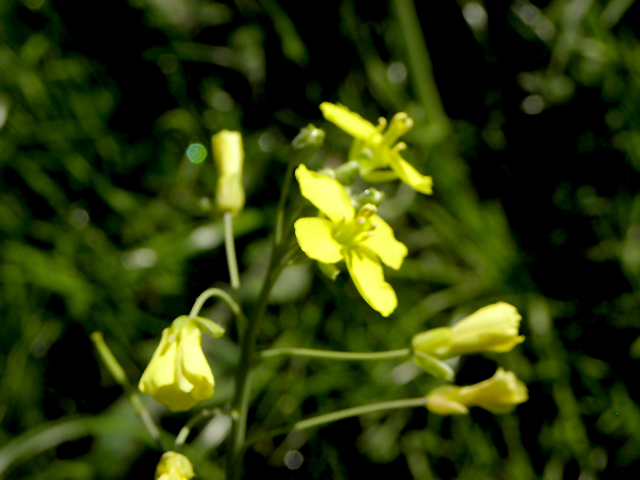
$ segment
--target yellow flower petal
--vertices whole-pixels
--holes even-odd
[[[356,287],[363,298],[371,307],[386,317],[390,315],[395,309],[397,305],[397,298],[392,286],[385,282],[382,267],[375,253],[366,247],[362,245],[355,249],[348,250],[345,258],[347,267]]]
[[[420,173],[400,156],[396,151],[391,151],[389,157],[389,165],[402,181],[423,194],[432,194],[432,178],[428,176],[424,176]]]
[[[201,332],[195,325],[191,325],[182,331],[179,347],[182,357],[182,361],[180,365],[185,378],[190,382],[191,386],[189,390],[193,398],[198,401],[203,401],[213,397],[214,382],[214,378],[211,370],[202,350],[201,337]]]
[[[447,355],[452,356],[479,351],[505,352],[510,350],[516,345],[524,341],[524,336],[518,336],[518,331],[521,318],[515,307],[503,302],[494,304],[481,308],[452,327],[452,343]]]
[[[298,219],[294,224],[295,232],[299,244],[304,253],[311,258],[327,264],[335,263],[343,259],[343,255],[341,252],[342,246],[332,237],[332,230],[333,226],[330,221],[322,218],[312,217]]]
[[[209,399],[213,394],[214,379],[201,348],[201,334],[197,327],[189,321],[188,317],[182,316],[175,320],[171,327],[164,330],[160,343],[141,378],[139,385],[140,391],[149,394],[157,401],[173,411],[182,411],[190,409],[201,401]]]
[[[378,255],[381,261],[390,267],[395,269],[399,269],[404,259],[408,252],[407,247],[396,239],[392,229],[383,219],[376,215],[374,215],[371,220],[376,227],[371,236],[364,240],[362,244],[369,248]]]
[[[155,351],[149,364],[154,366],[154,368],[147,368],[140,379],[139,386],[140,391],[152,395],[155,389],[174,384],[174,367],[176,359],[177,345],[173,342],[167,342],[170,334],[170,329],[163,329],[161,340]]]
[[[346,107],[339,105],[335,105],[327,102],[323,102],[320,107],[324,117],[355,138],[375,144],[379,143],[382,139],[382,136],[373,124],[364,119],[356,113],[352,112]]]
[[[348,196],[343,186],[337,181],[327,176],[308,170],[304,165],[300,165],[296,170],[295,174],[300,186],[301,191],[303,196],[334,222],[338,222],[344,220],[349,221],[353,219],[355,215],[355,209],[351,204]]]

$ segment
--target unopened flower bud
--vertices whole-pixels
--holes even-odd
[[[521,318],[514,306],[500,302],[482,308],[452,327],[443,327],[430,330],[416,335],[412,340],[412,346],[414,350],[439,359],[445,359],[464,354],[489,351],[494,352],[506,352],[524,340],[524,336],[518,336],[518,330]]]
[[[496,414],[503,414],[511,412],[515,406],[528,400],[528,392],[526,386],[512,373],[499,368],[494,376],[482,382],[472,385],[463,387],[447,385],[436,389],[429,394],[426,399],[426,407],[431,411],[442,415],[455,414],[464,414],[468,412],[468,407],[477,406]]]
[[[169,450],[168,452],[164,453],[159,463],[158,463],[155,475],[155,480],[188,480],[195,476],[191,463],[187,457],[178,453]]]
[[[219,174],[216,193],[216,203],[219,210],[224,213],[229,212],[236,216],[243,209],[245,198],[244,190],[242,182],[242,174],[244,154],[242,143],[242,137],[240,133],[231,131],[223,130],[212,137],[212,143],[213,155]]]

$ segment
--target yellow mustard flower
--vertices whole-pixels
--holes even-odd
[[[163,331],[160,343],[156,350],[139,383],[140,391],[148,394],[172,411],[182,411],[190,409],[200,402],[210,399],[213,395],[214,387],[214,377],[202,350],[201,341],[201,334],[202,322],[208,321],[199,317],[191,319],[187,316],[181,316],[174,321],[171,326]],[[213,335],[219,336],[224,330],[217,326],[218,331],[214,333],[211,328],[204,327]],[[209,320],[208,323],[215,324]]]
[[[521,318],[515,307],[504,302],[500,302],[481,308],[452,327],[444,327],[432,329],[414,336],[412,340],[412,346],[414,351],[442,360],[464,354],[487,351],[496,352],[505,352],[510,350],[516,345],[524,341],[524,336],[519,336],[518,331]]]
[[[155,480],[188,480],[195,476],[191,463],[188,458],[181,454],[172,451],[168,451],[162,455],[160,462],[158,463],[155,475]]]
[[[397,113],[392,119],[387,130],[383,133],[386,123],[385,118],[380,118],[378,127],[343,106],[325,102],[319,105],[324,117],[352,136],[354,140],[349,157],[351,161],[357,159],[361,166],[361,175],[363,179],[373,182],[387,181],[398,178],[416,190],[424,194],[432,194],[432,177],[424,176],[402,158],[399,152],[407,147],[403,142],[395,143],[397,139],[409,130],[413,125],[413,120],[404,112]]]
[[[493,377],[476,384],[462,387],[449,385],[437,388],[426,397],[426,407],[432,412],[443,415],[468,413],[468,407],[477,406],[496,414],[503,414],[511,412],[515,406],[528,400],[528,391],[525,385],[512,373],[499,368]]]
[[[384,316],[390,315],[397,306],[397,299],[393,288],[385,281],[380,260],[391,268],[399,269],[407,252],[405,245],[396,240],[390,226],[376,214],[376,206],[367,204],[357,213],[343,186],[336,180],[309,170],[302,164],[296,169],[296,175],[302,194],[328,218],[301,218],[295,222],[295,233],[300,246],[307,256],[324,264],[334,264],[344,259],[349,272],[360,294],[369,305]]]
[[[229,212],[234,216],[242,211],[245,201],[245,196],[242,181],[243,162],[244,156],[241,132],[223,130],[212,137],[212,143],[213,155],[218,171],[219,175],[216,192],[216,204],[219,210],[224,213]]]

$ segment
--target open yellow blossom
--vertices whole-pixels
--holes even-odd
[[[158,463],[155,475],[155,480],[188,480],[194,477],[194,473],[193,468],[188,458],[181,454],[172,451],[168,451],[162,455],[160,462]]]
[[[448,385],[436,389],[429,394],[426,399],[426,406],[430,411],[443,415],[468,413],[468,407],[477,406],[496,414],[503,414],[511,412],[515,406],[528,400],[528,392],[526,386],[512,373],[499,368],[494,376],[482,382],[472,385],[463,387]]]
[[[488,351],[497,352],[505,352],[510,350],[516,345],[524,341],[524,336],[519,336],[518,331],[521,318],[515,307],[504,302],[500,302],[481,308],[452,327],[444,327],[432,329],[414,336],[412,340],[412,346],[414,351],[442,360],[464,354]]]
[[[432,194],[432,177],[424,176],[402,158],[399,152],[407,147],[403,142],[396,143],[397,139],[409,130],[413,125],[413,120],[404,112],[397,113],[392,119],[386,132],[382,133],[386,125],[386,119],[380,118],[377,127],[360,116],[343,106],[325,102],[319,105],[324,117],[355,138],[349,157],[350,160],[358,160],[361,166],[361,175],[363,179],[372,182],[388,181],[398,178],[416,190],[424,194]]]
[[[173,322],[171,326],[163,331],[161,340],[149,364],[143,374],[139,383],[140,391],[149,395],[172,411],[182,411],[187,410],[199,403],[213,397],[214,377],[202,350],[201,339],[200,322],[208,320],[199,318],[191,319],[187,316],[181,316]],[[217,330],[207,329],[212,335],[220,336],[224,330],[217,326]]]
[[[344,259],[349,272],[359,292],[368,304],[384,316],[390,315],[397,306],[397,299],[393,288],[385,281],[380,260],[391,268],[399,269],[407,253],[405,245],[396,240],[390,226],[376,214],[376,206],[367,204],[357,213],[343,186],[336,180],[309,170],[302,164],[296,169],[296,175],[302,194],[328,218],[301,218],[295,222],[295,233],[301,249],[311,258],[325,264],[334,264]]]

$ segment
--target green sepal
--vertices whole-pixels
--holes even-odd
[[[340,271],[334,264],[329,264],[321,262],[317,262],[321,272],[327,277],[331,280],[334,281],[337,277],[339,275]]]
[[[445,363],[437,359],[419,351],[414,351],[413,358],[415,362],[422,370],[441,380],[448,382],[452,382],[455,376],[455,373],[451,367]]]
[[[374,183],[381,183],[393,181],[398,179],[398,175],[392,170],[375,170],[370,172],[361,174],[362,179],[367,182]]]
[[[299,150],[307,148],[316,149],[316,150],[323,144],[325,137],[325,132],[321,129],[317,128],[312,124],[310,124],[302,128],[291,144],[294,149]]]
[[[321,129],[316,128],[314,125],[310,124],[309,125],[301,129],[299,133],[294,139],[291,144],[292,148],[289,158],[289,163],[294,165],[305,164],[311,159],[322,145],[325,138],[325,132]]]
[[[209,334],[215,338],[219,338],[224,335],[225,329],[215,322],[209,319],[197,316],[190,320],[202,331]]]
[[[364,205],[369,204],[379,206],[385,196],[384,193],[374,188],[368,188],[358,195],[352,197],[352,203],[358,212]]]
[[[412,347],[415,352],[419,352],[438,358],[448,358],[447,353],[449,350],[452,342],[453,334],[452,329],[448,327],[438,327],[415,335],[412,339]]]
[[[359,162],[355,160],[352,160],[342,165],[334,170],[334,175],[336,179],[343,185],[347,186],[352,185],[360,174],[361,166]]]

